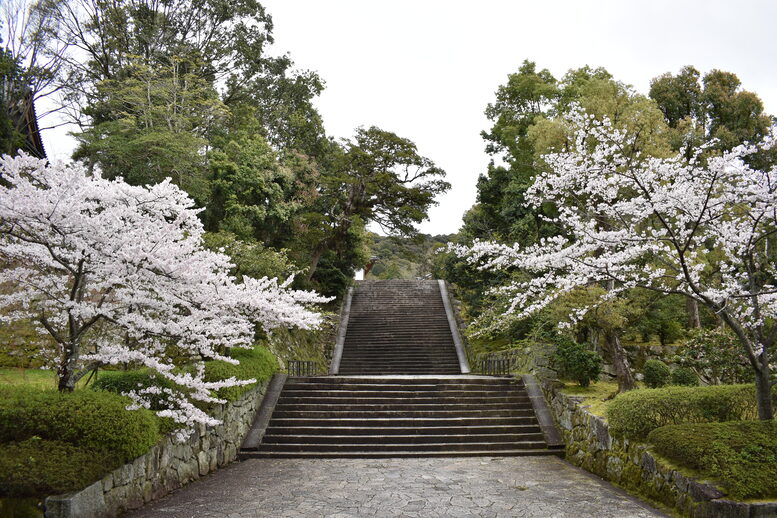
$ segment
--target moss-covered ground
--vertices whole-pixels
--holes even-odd
[[[583,396],[583,400],[581,404],[586,407],[590,413],[601,417],[605,417],[606,407],[618,390],[618,382],[598,381],[586,387],[582,387],[573,382],[566,382],[564,387],[561,393],[574,396]]]

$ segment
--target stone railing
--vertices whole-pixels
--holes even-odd
[[[242,441],[251,425],[266,388],[266,383],[253,388],[236,401],[216,407],[212,415],[223,423],[214,427],[199,426],[184,443],[179,443],[171,436],[165,437],[145,454],[113,471],[98,481],[78,492],[50,497],[45,500],[45,518],[99,518],[115,516],[126,510],[137,508],[170,492],[235,460]]]
[[[542,380],[556,379],[557,375],[551,364],[551,357],[555,351],[555,345],[547,343],[533,342],[515,348],[478,355],[473,364],[477,370],[487,369],[490,364],[503,362],[509,365],[509,372],[531,374]]]
[[[724,493],[712,484],[689,477],[674,469],[666,466],[651,453],[645,444],[611,436],[605,419],[590,413],[581,404],[581,398],[560,393],[557,386],[546,383],[543,388],[566,445],[566,459],[573,464],[580,467],[622,487],[675,510],[682,515],[697,518],[717,517],[722,518],[743,518],[777,516],[777,503],[746,503],[724,499]]]

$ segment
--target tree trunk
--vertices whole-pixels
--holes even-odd
[[[624,392],[635,388],[635,380],[630,368],[626,353],[621,343],[618,335],[615,332],[607,331],[604,337],[604,349],[609,356],[615,370],[619,388],[619,392]]]
[[[307,279],[308,283],[312,278],[316,270],[319,261],[322,255],[326,248],[325,243],[323,242],[317,245],[313,252],[306,281]]]
[[[770,373],[769,369],[763,367],[756,372],[756,394],[758,410],[758,417],[762,420],[770,420],[774,418],[774,414]]]
[[[696,329],[701,328],[698,303],[696,300],[690,297],[686,297],[686,307],[688,320],[687,322],[689,329]]]
[[[61,392],[71,392],[74,390],[76,381],[76,373],[79,351],[79,346],[76,342],[65,345],[63,354],[58,371],[58,390]]]
[[[626,353],[621,344],[619,336],[615,330],[604,330],[604,343],[603,348],[608,354],[615,369],[619,387],[619,392],[623,392],[634,389],[636,385],[634,377],[631,371]],[[608,292],[614,290],[614,281],[610,280],[606,282],[606,288]]]

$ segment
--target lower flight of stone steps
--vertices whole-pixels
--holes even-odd
[[[297,377],[289,378],[279,396],[261,442],[257,447],[241,450],[241,458],[266,457],[351,457],[374,458],[394,457],[558,455],[562,452],[557,448],[549,448],[535,416],[531,401],[521,383],[510,379],[473,376],[426,376],[377,376]]]

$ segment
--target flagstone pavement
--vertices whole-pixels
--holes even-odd
[[[255,459],[233,464],[125,516],[129,518],[235,518],[280,517],[420,517],[622,518],[662,517],[666,516],[609,484],[555,457],[481,457],[477,458],[365,459]]]

